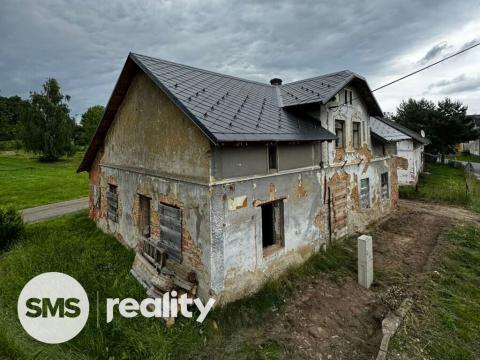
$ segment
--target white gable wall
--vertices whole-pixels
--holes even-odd
[[[424,145],[419,145],[415,147],[414,140],[405,140],[397,143],[397,156],[407,159],[408,163],[408,169],[398,169],[398,177],[399,185],[414,185],[417,183],[419,175],[423,169],[423,159]]]

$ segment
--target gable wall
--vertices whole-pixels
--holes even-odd
[[[153,170],[166,176],[170,175],[197,180],[208,181],[210,170],[210,144],[208,140],[191,120],[186,117],[177,107],[144,73],[140,73],[134,78],[109,130],[105,140],[105,148],[102,163]]]

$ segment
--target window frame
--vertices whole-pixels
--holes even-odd
[[[278,145],[276,144],[268,144],[267,149],[267,158],[268,172],[277,172],[279,167],[278,164]]]
[[[107,219],[115,223],[118,223],[118,185],[109,183],[108,185],[107,196]]]
[[[361,146],[362,141],[361,136],[361,122],[357,121],[352,121],[352,147],[356,149],[360,148]],[[355,146],[355,132],[357,133],[357,146]],[[357,130],[355,131],[355,126],[357,126]]]
[[[338,138],[335,140],[335,148],[337,149],[341,149],[345,148],[346,136],[345,131],[346,125],[346,121],[344,120],[339,119],[335,119],[334,123],[335,129],[334,128],[336,137]],[[338,136],[337,129],[337,123],[340,124],[341,124],[341,128],[342,136]],[[341,145],[343,146],[339,146],[340,142],[340,138],[341,140]]]
[[[371,207],[371,201],[370,192],[371,194],[370,187],[370,179],[367,177],[368,178],[364,178],[360,179],[360,204],[362,209],[370,209]],[[364,182],[366,182],[366,186],[365,187]],[[364,192],[364,189],[366,189],[366,192]]]
[[[151,237],[151,202],[152,198],[143,194],[138,194],[139,200],[139,214],[140,216],[138,225],[140,234],[142,237],[149,238]],[[144,209],[148,209],[147,214],[144,214]],[[147,204],[143,205],[144,202],[147,202]],[[148,229],[146,230],[146,226]]]
[[[160,248],[164,249],[165,253],[174,261],[181,264],[183,260],[183,216],[183,212],[180,207],[164,202],[159,202],[158,206],[159,214],[159,224],[160,234],[158,244]],[[176,234],[179,238],[174,238]],[[178,213],[178,219],[175,217]]]
[[[274,251],[284,247],[285,243],[285,226],[284,203],[284,198],[266,202],[259,205],[261,213],[260,217],[261,221],[261,236],[263,255],[266,256],[270,255]],[[271,237],[266,245],[266,233],[265,229],[269,227],[269,232]],[[264,223],[267,221],[271,222],[268,224]]]
[[[388,171],[386,172],[381,173],[380,177],[381,191],[381,198],[384,199],[389,199],[390,197],[390,186],[389,175]]]

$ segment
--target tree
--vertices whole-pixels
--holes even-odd
[[[455,144],[471,140],[479,136],[475,128],[472,120],[466,117],[467,106],[458,101],[453,101],[449,98],[445,98],[436,105],[432,102],[424,99],[418,100],[410,99],[401,103],[393,120],[417,132],[423,130],[427,133],[427,137],[431,142],[431,149],[440,153],[443,161],[445,155],[453,150]]]
[[[0,141],[13,140],[17,139],[18,128],[20,120],[20,116],[23,111],[30,105],[28,101],[24,100],[18,96],[12,96],[10,97],[0,97]]]
[[[68,155],[72,155],[74,151],[73,136],[75,125],[74,119],[70,117],[68,104],[70,97],[61,93],[60,85],[56,79],[50,78],[43,85],[43,91],[39,93],[35,92],[31,93],[30,98],[30,102],[31,106],[21,115],[21,137],[27,151],[31,151],[41,155],[41,160],[46,161],[57,161],[61,156]]]
[[[85,113],[83,113],[80,124],[81,126],[81,131],[79,137],[79,144],[84,145],[88,145],[91,140],[102,117],[104,112],[104,107],[100,105],[96,105],[87,109]]]

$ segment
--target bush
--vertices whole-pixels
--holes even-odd
[[[24,224],[20,214],[16,210],[12,208],[6,209],[0,208],[0,250],[5,249],[13,244],[22,234],[24,230]]]

